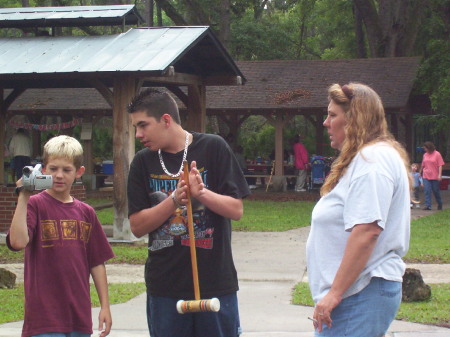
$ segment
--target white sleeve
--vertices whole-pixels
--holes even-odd
[[[346,231],[351,231],[354,226],[358,224],[362,224],[371,223],[376,221],[379,226],[384,229],[392,198],[393,197],[394,185],[392,178],[373,170],[351,181],[346,200],[344,203],[344,222]]]

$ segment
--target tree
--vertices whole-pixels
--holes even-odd
[[[356,11],[364,24],[371,57],[390,57],[411,56],[414,50],[414,46],[421,21],[423,17],[424,7],[428,1],[424,0],[354,0]],[[357,41],[361,44],[363,40]]]

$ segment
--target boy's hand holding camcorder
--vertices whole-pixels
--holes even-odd
[[[16,187],[16,194],[19,194],[22,189],[30,191],[49,189],[53,186],[53,180],[51,175],[46,175],[42,174],[42,164],[37,164],[34,168],[31,166],[25,166],[23,169],[22,184],[24,185]]]

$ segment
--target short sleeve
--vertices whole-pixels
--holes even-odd
[[[344,203],[344,223],[346,231],[351,231],[355,225],[376,222],[383,229],[384,229],[392,198],[394,189],[394,184],[391,178],[385,175],[375,171],[371,171],[350,182],[350,185],[346,200]]]

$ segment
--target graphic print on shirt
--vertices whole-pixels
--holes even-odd
[[[40,224],[41,232],[41,240],[47,243],[42,247],[52,247],[52,243],[47,241],[59,241],[61,235],[62,240],[79,240],[82,242],[87,243],[89,240],[92,227],[92,224],[87,222],[71,219],[69,220],[41,220]]]
[[[150,235],[150,241],[149,250],[153,251],[157,251],[167,247],[171,247],[175,245],[189,246],[189,239],[187,213],[186,207],[181,207],[176,209],[166,222]],[[196,247],[207,249],[213,249],[213,239],[214,229],[208,218],[204,205],[199,202],[194,198],[191,198]],[[166,175],[160,175],[150,174],[148,182],[151,190],[150,199],[152,208],[171,195],[176,188],[178,180]],[[207,186],[207,171],[201,168],[199,171],[206,188]]]

